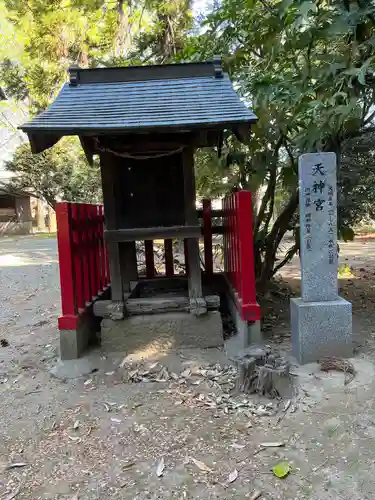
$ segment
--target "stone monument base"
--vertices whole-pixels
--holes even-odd
[[[336,356],[349,357],[353,355],[352,338],[352,304],[338,296],[337,300],[320,302],[305,302],[300,298],[291,299],[291,314],[292,342],[293,354],[299,363],[303,364],[316,361],[325,356]]]

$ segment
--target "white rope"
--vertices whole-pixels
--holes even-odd
[[[104,148],[97,145],[96,149],[101,152],[108,152],[117,156],[138,160],[142,160],[155,159],[173,155],[182,152],[186,146],[182,146],[179,148],[175,150],[148,156],[139,155],[135,156],[130,154],[130,153],[123,152],[123,153],[112,150],[108,148]]]

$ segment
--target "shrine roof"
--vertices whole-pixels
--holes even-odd
[[[227,74],[222,73],[220,59],[212,62],[134,67],[83,69],[74,67],[69,70],[70,82],[65,84],[56,99],[51,106],[20,128],[28,134],[34,150],[40,151],[52,145],[65,135],[91,136],[109,134],[160,132],[164,129],[176,131],[209,128],[232,129],[241,124],[249,125],[257,120],[255,114],[248,108],[235,91]]]

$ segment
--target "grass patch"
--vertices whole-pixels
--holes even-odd
[[[57,235],[57,233],[35,233],[34,236],[39,239],[55,239]]]
[[[345,278],[354,277],[354,274],[352,269],[348,264],[344,264],[338,267],[338,278]]]

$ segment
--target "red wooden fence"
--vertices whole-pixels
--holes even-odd
[[[260,308],[256,301],[253,240],[252,227],[252,204],[251,193],[247,191],[239,191],[225,198],[223,202],[224,228],[224,260],[225,272],[228,280],[232,287],[237,308],[240,313],[242,319],[246,321],[255,321],[260,319]]]
[[[108,258],[104,238],[104,220],[103,207],[100,205],[82,204],[62,202],[56,205],[56,215],[58,231],[57,236],[59,256],[61,293],[62,303],[62,314],[58,321],[60,330],[76,329],[79,314],[105,291],[110,282]]]
[[[104,239],[104,217],[102,205],[95,205],[63,202],[57,204],[56,211],[62,305],[62,315],[59,319],[59,329],[76,329],[79,315],[83,311],[105,291],[110,283],[109,265],[106,245]],[[214,274],[213,248],[213,234],[223,234],[225,272],[232,289],[237,308],[243,320],[254,321],[260,319],[260,309],[256,302],[254,270],[252,227],[252,211],[251,194],[246,191],[241,191],[226,198],[223,202],[223,210],[212,210],[210,200],[203,200],[203,210],[198,210],[198,216],[201,220],[204,247],[203,256],[205,271],[208,276]],[[155,270],[154,242],[147,239],[144,243],[145,253],[145,269],[147,278],[153,278],[157,274]],[[165,276],[174,276],[175,266],[172,240],[164,240]],[[214,217],[222,218],[224,224],[214,227],[212,223]],[[187,248],[184,244],[185,271],[187,262]]]

